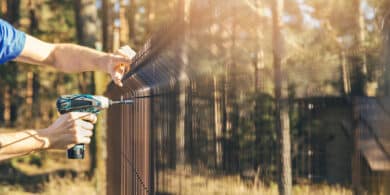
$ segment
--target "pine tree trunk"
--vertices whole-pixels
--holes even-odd
[[[354,32],[355,41],[354,50],[359,51],[359,55],[356,55],[356,53],[351,53],[348,57],[352,65],[351,76],[351,94],[354,96],[367,96],[367,69],[365,52],[364,43],[365,36],[364,23],[364,14],[361,8],[361,0],[354,0],[352,5],[356,6],[355,9],[357,10],[354,21],[355,27],[355,34]]]
[[[113,43],[112,38],[112,20],[113,22],[112,15],[112,7],[111,0],[102,0],[102,34],[103,50],[107,52],[112,52]]]
[[[253,60],[254,74],[254,90],[256,94],[260,92],[261,90],[261,84],[262,86],[261,79],[262,79],[260,74],[261,69],[264,67],[264,63],[263,61],[264,55],[263,51],[261,47],[262,44],[261,39],[263,36],[261,26],[262,28],[260,19],[257,19],[258,22],[256,26],[256,38],[255,55]],[[255,6],[258,12],[260,12],[260,0],[255,0]]]
[[[213,86],[214,94],[213,92],[214,104],[214,126],[215,138],[214,142],[215,148],[215,166],[218,170],[221,166],[222,160],[222,149],[221,140],[222,136],[221,127],[221,123],[220,119],[221,119],[220,99],[220,94],[218,91],[218,87],[217,83],[218,83],[216,76],[213,76]]]
[[[383,30],[383,35],[384,59],[384,83],[383,91],[384,95],[385,96],[389,97],[390,95],[390,13],[388,13],[385,17],[384,21]]]
[[[189,56],[188,56],[187,33],[187,29],[189,25],[189,8],[191,1],[189,0],[179,0],[178,5],[178,10],[179,18],[183,20],[184,27],[182,42],[181,46],[178,52],[180,61],[182,62],[182,70],[180,70],[179,81],[178,85],[179,93],[179,106],[178,127],[176,135],[176,140],[177,146],[176,144],[178,154],[176,158],[178,163],[183,165],[185,162],[185,151],[186,143],[185,143],[188,131],[185,130],[186,124],[186,120],[189,114],[192,119],[192,113],[187,113],[193,109],[187,110],[187,89],[191,90],[190,86],[191,84],[187,75],[186,72],[188,65]],[[151,25],[154,18],[153,6],[149,0],[149,7],[150,5],[148,16],[149,25]]]
[[[26,98],[25,96],[26,102],[26,108],[27,106],[26,113],[25,113],[27,118],[31,118],[32,117],[33,107],[33,73],[32,71],[28,71],[27,73],[26,92]],[[33,26],[36,20],[35,19],[35,14],[34,5],[32,1],[33,0],[29,0],[28,5],[29,8],[30,30],[29,34],[33,35],[33,31],[34,27]]]
[[[5,18],[8,22],[14,26],[18,27],[19,26],[20,12],[20,0],[6,0],[6,7],[7,12],[6,13]]]
[[[194,143],[193,136],[193,109],[192,96],[193,98],[192,91],[192,81],[189,81],[189,84],[187,85],[185,103],[185,111],[184,109],[185,115],[185,122],[184,131],[185,141],[186,159],[188,163],[192,165],[194,162],[194,146],[193,141]]]
[[[226,94],[227,88],[227,66],[229,65],[225,65],[225,72],[222,79],[221,84],[222,87],[221,96],[222,124],[221,128],[222,134],[222,141],[221,139],[222,147],[222,167],[225,172],[228,168],[228,158],[227,151],[228,153],[227,140],[227,126],[228,122],[227,113],[227,92]]]
[[[4,89],[4,100],[3,105],[4,103],[4,121],[6,126],[8,126],[10,125],[11,113],[11,96],[10,91],[11,91],[9,86],[7,84]]]
[[[262,31],[262,24],[258,15],[256,15],[259,19],[255,20],[258,21],[256,27],[256,43],[254,51],[255,55],[253,59],[254,75],[254,85],[255,99],[254,114],[255,118],[253,121],[255,129],[255,150],[261,149],[257,145],[261,140],[263,135],[261,133],[262,127],[261,118],[264,111],[261,108],[262,101],[261,96],[263,89],[263,84],[262,80],[261,69],[264,68],[264,61],[263,63],[264,54],[262,48],[262,44],[261,40],[263,36]],[[263,165],[265,155],[261,152],[257,153],[262,155],[254,159],[260,159],[260,161],[255,161],[253,166],[256,167],[258,172],[260,172]],[[260,13],[261,9],[260,0],[256,0],[255,3],[256,11]],[[259,175],[256,175],[254,182],[256,186],[259,182]]]
[[[135,16],[137,12],[137,7],[136,0],[129,0],[129,6],[127,10],[128,10],[127,15],[128,21],[128,25],[129,31],[128,29],[129,35],[129,42],[130,46],[135,47],[138,45],[136,34],[136,29],[135,31],[136,25],[136,18]]]
[[[97,35],[98,30],[96,26],[97,22],[97,11],[94,0],[74,0],[74,6],[77,31],[77,37],[79,44],[93,48],[98,38]],[[104,189],[105,171],[105,165],[104,148],[105,140],[104,140],[106,128],[105,123],[105,114],[103,111],[98,117],[98,121],[95,127],[94,135],[89,146],[90,162],[90,168],[88,172],[88,175],[95,178],[97,182],[97,192],[102,193]],[[79,84],[81,93],[102,94],[104,93],[107,80],[103,79],[107,76],[102,73],[82,73],[79,77]]]
[[[112,52],[113,43],[112,42],[112,5],[110,0],[102,0],[102,36],[103,50],[106,52]],[[96,94],[102,94],[105,90],[105,86],[108,81],[107,76],[102,73],[96,72],[94,74],[95,78]],[[109,170],[104,168],[106,163],[106,156],[102,155],[106,152],[102,149],[106,147],[104,147],[103,143],[97,145],[97,149],[102,152],[100,157],[101,157],[100,163],[98,165],[98,169],[105,173],[111,170]],[[102,127],[100,130],[106,129],[106,113],[104,112],[100,114],[100,123],[96,124],[96,128]],[[107,189],[100,185],[99,184],[100,189],[105,191]],[[101,175],[102,181],[104,178],[103,173]],[[102,190],[100,194],[105,194]],[[110,167],[105,167],[108,168]]]
[[[128,20],[129,6],[126,5],[127,0],[121,0],[120,3],[120,9],[119,13],[120,23],[120,45],[128,45],[129,43],[129,22]]]
[[[95,166],[94,171],[91,165],[91,173],[95,178],[97,182],[97,186],[96,191],[100,194],[105,194],[105,190],[106,190],[105,186],[106,172],[106,158],[107,160],[106,151],[106,142],[107,120],[106,122],[107,116],[107,112],[101,112],[98,117],[98,121],[95,126],[95,130],[94,134],[95,140],[95,146],[94,156],[93,160],[95,161]],[[109,80],[106,74],[101,72],[95,72],[94,75],[96,90],[96,94],[104,94],[107,84]]]
[[[232,13],[233,17],[232,24],[232,30],[231,41],[232,45],[230,49],[230,55],[231,61],[230,68],[228,73],[230,78],[229,84],[228,95],[228,100],[230,100],[230,104],[228,104],[231,108],[232,112],[228,115],[230,119],[231,125],[231,140],[230,161],[231,165],[230,170],[234,172],[239,170],[239,146],[238,139],[239,113],[238,96],[239,90],[237,76],[237,70],[238,72],[237,63],[237,40],[236,42],[237,36],[237,28],[238,24],[237,17],[237,12],[236,3],[233,3]]]
[[[278,148],[278,186],[279,194],[284,195],[290,195],[292,192],[291,157],[291,145],[290,136],[289,117],[287,97],[287,93],[286,80],[282,76],[282,70],[281,68],[282,64],[283,40],[281,32],[282,24],[281,20],[281,16],[283,12],[283,0],[273,0],[272,3],[273,36],[273,48],[274,72],[275,94],[275,128],[277,132]]]
[[[0,16],[3,17],[7,15],[7,5],[6,0],[0,0]]]
[[[357,195],[362,194],[361,186],[362,182],[361,175],[361,155],[359,139],[360,139],[360,130],[358,125],[360,121],[359,111],[356,100],[357,102],[356,96],[367,96],[367,74],[366,59],[364,45],[365,34],[364,25],[364,15],[361,4],[361,0],[354,0],[353,2],[356,7],[355,9],[357,10],[355,18],[356,27],[355,37],[356,43],[355,48],[359,51],[364,51],[360,53],[359,52],[359,56],[352,56],[352,63],[354,67],[354,83],[352,83],[352,109],[353,134],[354,150],[352,154],[352,165],[351,163],[352,171],[352,185],[353,193]]]
[[[350,92],[351,91],[350,80],[349,70],[347,65],[345,53],[343,50],[339,55],[339,59],[341,66],[342,77],[343,89],[343,93],[344,95],[348,95]]]
[[[97,28],[96,24],[97,20],[97,12],[96,8],[91,6],[96,2],[93,0],[74,0],[74,6],[76,26],[76,36],[79,44],[92,48],[95,48],[95,44],[97,39]],[[78,73],[78,84],[80,93],[89,93],[93,94],[94,92],[93,73],[90,72]]]
[[[30,117],[37,118],[37,117],[41,117],[41,110],[39,98],[40,82],[40,75],[38,71],[33,71],[35,72],[28,72],[27,81],[27,97],[26,101],[29,106],[28,108],[32,110],[31,111]],[[29,10],[29,16],[30,22],[29,31],[30,35],[35,35],[38,30],[38,19],[36,15],[35,8],[35,4],[36,3],[31,0],[29,0],[28,4]],[[35,122],[34,127],[37,128],[39,124],[39,120],[34,120]]]
[[[358,50],[360,50],[362,51],[361,56],[362,54],[362,63],[361,67],[363,75],[366,77],[367,75],[367,61],[365,43],[366,36],[365,25],[365,19],[363,7],[361,5],[362,0],[355,0],[355,5],[359,7],[357,8],[358,12],[357,20],[358,26]]]
[[[18,77],[19,68],[14,64],[13,65],[14,67],[9,66],[9,74],[13,74],[12,75],[13,80],[7,84],[9,88],[8,89],[8,94],[10,95],[9,104],[9,125],[12,127],[17,118],[17,115],[12,113],[17,113],[17,112],[19,108],[19,104],[14,97],[19,96],[23,96],[20,94],[20,90],[16,90],[18,85],[17,77]],[[6,20],[12,25],[17,28],[19,27],[20,13],[20,0],[6,0],[6,9],[7,11],[4,19]],[[16,63],[14,62],[8,62],[11,63]]]
[[[26,110],[25,117],[30,119],[32,118],[33,106],[33,73],[34,72],[30,71],[28,72],[27,73],[26,91],[26,98],[25,96],[26,102]],[[32,124],[28,124],[29,126]]]

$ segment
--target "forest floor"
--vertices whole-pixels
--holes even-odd
[[[82,162],[66,159],[64,152],[54,151],[48,152],[40,152],[27,156],[0,163],[0,195],[22,195],[31,194],[54,195],[76,195],[80,194],[91,195],[104,194],[96,191],[96,182],[87,178],[84,173],[88,170],[89,162],[88,155]],[[212,194],[223,194],[230,195],[241,194],[239,195],[265,194],[270,195],[277,194],[277,186],[274,182],[267,185],[261,182],[256,185],[253,184],[253,180],[244,180],[238,175],[223,175],[219,176],[209,173],[196,174],[179,168],[175,171],[171,170],[162,171],[158,173],[158,177],[160,186],[157,187],[159,194],[183,194],[187,195]],[[294,194],[307,195],[311,194],[322,195],[347,195],[352,194],[351,190],[344,187],[325,184],[300,184],[293,187]]]
[[[159,194],[183,194],[187,195],[212,194],[219,194],[234,195],[238,194],[243,195],[261,194],[268,195],[278,194],[276,184],[266,185],[261,184],[255,187],[250,185],[246,182],[241,180],[239,176],[211,177],[196,175],[179,176],[174,173],[164,176],[169,178],[164,185],[164,189],[159,190]],[[41,190],[34,193],[30,192],[19,185],[0,184],[0,194],[5,195],[24,195],[31,194],[54,195],[71,195],[82,194],[89,195],[102,194],[95,191],[94,182],[88,180],[84,177],[79,177],[73,178],[68,176],[64,177],[54,177],[56,176],[50,178],[50,180],[41,184]],[[350,190],[339,186],[334,186],[323,184],[317,184],[313,185],[294,185],[293,190],[294,194],[305,195],[309,195],[313,194],[318,195],[349,195],[353,193]]]
[[[266,185],[260,181],[257,185],[253,185],[253,180],[244,180],[238,175],[223,176],[207,175],[208,174],[196,175],[179,171],[181,172],[174,171],[165,171],[159,174],[159,179],[164,185],[160,187],[157,187],[160,194],[183,194],[187,195],[212,194],[237,195],[235,194],[246,195],[260,194],[269,195],[277,195],[278,193],[276,182]],[[351,190],[337,185],[319,184],[300,184],[293,186],[293,194],[306,195],[353,195]]]
[[[97,194],[94,186],[95,182],[89,180],[85,174],[89,167],[90,161],[89,155],[87,154],[85,159],[81,161],[70,160],[66,158],[66,154],[65,151],[60,151],[50,150],[52,151],[39,152],[35,152],[29,155],[0,162],[0,195],[20,195],[31,194],[54,195],[80,195],[78,194],[92,195]],[[15,132],[15,129],[8,129],[0,128],[0,133]]]
[[[31,194],[54,195],[77,195],[81,194],[90,195],[98,194],[95,189],[95,182],[88,179],[85,173],[88,167],[87,163],[81,163],[77,166],[71,162],[67,163],[68,161],[63,154],[54,152],[53,155],[49,154],[51,158],[46,159],[42,164],[36,163],[40,161],[34,160],[36,157],[26,157],[17,159],[5,164],[1,163],[0,174],[0,195],[20,195]],[[58,156],[54,160],[51,156]]]
[[[267,185],[261,183],[256,186],[247,181],[243,181],[238,175],[224,176],[211,176],[188,174],[164,171],[164,182],[162,182],[163,186],[158,187],[158,194],[162,194],[166,195],[173,194],[195,195],[204,194],[245,195],[260,194],[269,195],[278,194],[277,189],[277,185],[274,183]],[[80,176],[74,177],[70,175],[60,176],[50,176],[46,181],[36,183],[35,190],[31,188],[27,188],[21,184],[0,183],[0,195],[27,195],[31,194],[54,195],[74,195],[78,194],[93,195],[103,194],[96,191],[95,182],[89,180],[84,176]],[[336,185],[336,186],[324,184],[314,184],[310,185],[306,184],[294,185],[293,190],[293,194],[306,195],[350,195],[352,194],[351,190]]]
[[[243,180],[239,175],[221,176],[202,174],[192,174],[185,171],[164,171],[159,173],[158,177],[160,186],[157,186],[158,194],[183,194],[187,195],[196,194],[223,194],[230,195],[241,194],[239,195],[265,194],[269,195],[278,194],[277,189],[277,185],[273,183],[266,185],[260,181],[256,186],[251,180]],[[58,174],[58,171],[53,171],[41,180],[31,179],[42,175],[42,170],[35,168],[35,173],[33,168],[26,169],[27,165],[23,165],[21,169],[28,170],[28,174],[18,177],[27,177],[24,179],[16,179],[15,182],[0,182],[0,195],[22,195],[31,194],[54,195],[70,195],[83,194],[87,195],[103,194],[96,191],[95,182],[88,179],[85,175],[79,174],[75,175],[69,172]],[[351,190],[336,185],[318,184],[303,184],[299,185],[294,185],[293,190],[294,194],[307,195],[315,194],[318,195],[347,195],[352,194]]]

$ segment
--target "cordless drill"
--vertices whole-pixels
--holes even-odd
[[[56,106],[61,115],[70,112],[87,112],[97,114],[103,109],[105,109],[114,104],[132,104],[134,101],[130,99],[124,100],[123,99],[115,101],[103,96],[96,96],[88,94],[77,94],[73,95],[65,95],[61,96],[57,99]],[[70,159],[84,159],[84,151],[85,149],[84,144],[76,144],[75,146],[67,150],[67,157]]]

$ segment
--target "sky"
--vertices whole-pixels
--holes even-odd
[[[312,14],[315,10],[314,8],[306,4],[305,0],[294,0],[298,3],[300,11],[302,12],[303,19],[303,23],[308,27],[315,28],[319,28],[320,26],[320,21],[313,17],[312,18]],[[362,0],[361,3],[361,7],[363,8],[364,14],[366,19],[370,20],[374,19],[375,15],[375,9],[368,4],[366,0]],[[265,8],[262,14],[267,17],[271,17],[271,11],[269,8]],[[292,20],[291,16],[285,15],[284,15],[282,19],[282,21],[287,23]],[[114,5],[114,10],[115,12],[119,12],[120,4],[119,5],[120,0],[117,0],[115,4]],[[99,10],[102,6],[102,0],[96,0],[96,5]],[[139,10],[140,14],[145,12],[145,8],[140,6]],[[115,19],[114,23],[116,26],[120,26],[120,21],[117,19]],[[123,4],[128,5],[129,1],[125,0]],[[370,26],[368,24],[368,30],[370,30]]]

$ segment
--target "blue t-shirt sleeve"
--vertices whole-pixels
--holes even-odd
[[[0,64],[3,64],[8,61],[12,60],[18,56],[19,56],[23,49],[25,44],[26,34],[16,29],[7,22],[1,19],[0,20]]]

